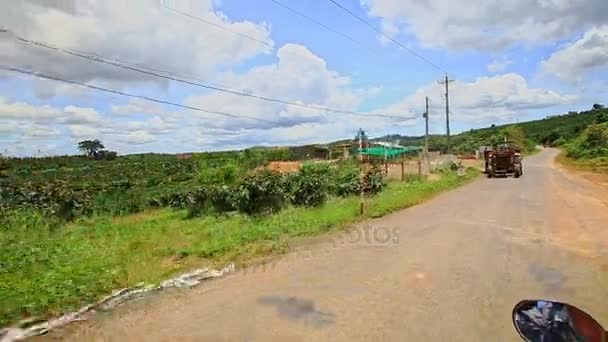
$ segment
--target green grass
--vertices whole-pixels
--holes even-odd
[[[562,151],[558,157],[557,156],[557,161],[569,167],[580,170],[603,174],[608,174],[608,157],[587,158],[575,159],[569,158],[566,156],[566,152]]]
[[[542,150],[542,149],[535,147],[535,148],[529,151],[527,151],[523,152],[523,156],[526,157],[535,156],[533,155],[539,154]]]
[[[8,229],[0,229],[0,327],[28,316],[47,317],[78,308],[84,304],[92,302],[118,288],[135,285],[140,282],[155,283],[172,275],[203,264],[220,264],[230,261],[244,262],[249,259],[286,251],[290,242],[299,237],[308,236],[342,228],[351,223],[370,217],[377,217],[396,210],[414,205],[442,191],[454,188],[475,178],[480,172],[469,170],[465,176],[446,174],[439,180],[432,182],[391,183],[382,193],[368,200],[368,212],[366,216],[359,215],[359,199],[355,197],[343,199],[333,198],[320,208],[291,207],[271,216],[252,218],[236,214],[222,217],[210,216],[198,219],[186,220],[184,211],[158,210],[118,218],[98,217],[55,229],[34,212],[6,212],[10,222]]]

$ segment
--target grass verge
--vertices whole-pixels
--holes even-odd
[[[55,229],[46,226],[41,217],[32,212],[17,212],[11,226],[0,228],[0,327],[22,318],[32,316],[42,317],[57,315],[94,301],[116,289],[134,285],[141,282],[155,283],[174,274],[202,264],[221,263],[228,261],[243,261],[253,258],[286,251],[290,240],[341,228],[351,223],[370,217],[376,217],[417,204],[443,191],[455,188],[472,180],[479,175],[479,171],[469,170],[462,177],[450,172],[435,182],[390,183],[384,191],[368,200],[368,215],[359,216],[359,199],[355,197],[343,199],[333,198],[320,208],[291,207],[271,216],[257,218],[235,215],[185,220],[186,212],[166,210],[152,211],[119,218],[101,217]]]
[[[588,159],[579,159],[577,160],[567,157],[566,152],[562,150],[556,159],[559,163],[571,169],[596,173],[601,174],[608,175],[608,157],[600,157]]]
[[[535,148],[529,151],[524,152],[523,155],[524,157],[528,157],[533,156],[540,153],[542,150],[541,148],[535,147]]]

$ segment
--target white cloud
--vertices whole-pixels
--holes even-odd
[[[108,132],[116,131],[117,132],[131,132],[144,131],[150,135],[163,134],[167,134],[171,132],[178,127],[176,124],[170,123],[158,116],[157,116],[145,121],[131,121],[124,123],[115,123],[110,131],[109,129]]]
[[[57,127],[52,127],[36,124],[28,123],[20,127],[23,129],[25,137],[34,138],[58,137],[61,133]]]
[[[350,110],[356,109],[363,98],[359,96],[349,89],[350,79],[328,69],[325,61],[301,45],[287,44],[277,51],[278,62],[274,64],[254,67],[244,74],[227,73],[222,79],[222,83],[231,88],[239,88],[244,90],[255,89],[255,94],[273,98],[279,98],[287,101]],[[215,92],[189,98],[184,102],[188,105],[215,111],[219,111],[271,121],[271,123],[257,121],[246,118],[239,119],[229,118],[211,114],[189,111],[185,115],[204,119],[206,127],[239,129],[268,128],[279,126],[292,126],[306,122],[317,122],[330,119],[335,114],[313,109],[292,106],[224,93]]]
[[[513,63],[508,57],[503,56],[503,57],[498,58],[493,60],[487,67],[488,71],[491,73],[497,73],[505,71],[507,67]]]
[[[583,37],[555,52],[546,60],[542,62],[543,70],[565,80],[574,82],[580,81],[585,74],[593,70],[608,66],[608,24],[588,30]]]
[[[533,110],[571,103],[576,100],[575,96],[565,95],[549,90],[529,87],[525,78],[518,74],[510,73],[489,77],[481,77],[472,82],[456,81],[450,84],[450,93],[451,117],[454,121],[491,124],[495,121],[513,121],[517,116]],[[385,109],[385,111],[407,113],[419,116],[423,113],[425,97],[429,96],[432,105],[431,116],[443,120],[444,106],[443,89],[435,83],[422,87],[402,101]]]
[[[363,117],[292,106],[222,93],[214,92],[188,98],[185,103],[191,106],[253,117],[270,121],[272,123],[255,121],[247,118],[237,119],[210,114],[191,111],[180,111],[180,119],[185,121],[175,143],[182,145],[185,150],[238,148],[261,144],[266,145],[296,144],[329,141],[354,135],[360,126],[378,134],[391,129],[401,129],[414,123],[410,121],[398,121],[375,117]],[[231,88],[241,89],[245,92],[251,92],[255,88],[255,94],[273,98],[280,98],[292,102],[356,111],[363,100],[377,95],[382,91],[382,87],[376,87],[353,89],[349,78],[329,69],[325,61],[301,45],[287,44],[277,51],[278,63],[254,67],[242,74],[228,73],[220,77],[220,82]]]
[[[92,108],[83,108],[70,105],[64,108],[64,116],[58,120],[62,123],[71,124],[77,124],[81,125],[86,124],[98,124],[101,120],[100,114],[96,110]]]
[[[6,135],[14,133],[17,129],[18,128],[17,123],[18,122],[12,121],[3,121],[1,125],[0,126],[0,136]]]
[[[164,112],[163,107],[158,104],[148,101],[140,99],[130,99],[127,104],[117,105],[111,105],[111,113],[117,115],[123,115],[125,116],[137,114],[149,114],[156,115],[160,114]]]
[[[36,78],[31,79],[34,94],[35,94],[38,99],[44,100],[48,100],[55,96],[63,96],[73,98],[83,97],[88,94],[87,88],[82,87],[70,84],[63,84],[56,81],[49,80]],[[15,76],[13,73],[11,76]]]
[[[608,2],[604,0],[589,0],[581,1],[559,0],[428,0],[424,1],[414,0],[363,0],[371,16],[382,18],[382,27],[389,34],[395,35],[395,26],[399,27],[399,33],[414,33],[425,46],[445,48],[456,50],[500,50],[511,45],[521,43],[544,43],[566,38],[582,29],[605,23],[605,13],[608,13]]]
[[[149,143],[156,140],[155,136],[145,131],[133,131],[135,132],[130,132],[123,136],[118,136],[116,139],[117,141],[128,144],[135,144],[137,145]]]
[[[188,75],[198,75],[204,78],[214,73],[217,66],[232,66],[260,54],[272,52],[271,47],[180,15],[163,8],[155,0],[109,1],[80,1],[71,3],[68,9],[56,6],[57,2],[0,0],[0,22],[20,35],[68,49],[96,53],[100,55],[154,67]],[[100,81],[104,84],[111,83],[116,86],[124,87],[127,82],[153,82],[163,85],[167,83],[161,79],[98,63],[17,42],[7,34],[0,34],[0,49],[3,63],[25,67],[31,67],[39,71],[81,81]],[[212,1],[200,1],[192,8],[183,5],[190,1],[171,1],[171,6],[233,31],[265,41],[270,41],[270,27],[265,23],[254,23],[246,21],[234,22],[222,13],[215,10]],[[52,85],[40,83],[35,91],[42,99],[54,95]]]
[[[61,111],[57,110],[57,109],[47,105],[41,106],[35,106],[22,102],[17,102],[9,103],[6,98],[0,97],[0,119],[29,120],[39,122],[53,120],[61,115]]]
[[[92,126],[79,124],[69,125],[69,129],[73,138],[78,139],[94,139],[98,138],[100,134],[100,130],[97,128]]]

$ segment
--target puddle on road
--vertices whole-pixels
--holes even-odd
[[[273,306],[276,308],[279,317],[295,321],[299,321],[317,328],[321,328],[333,324],[335,321],[335,314],[328,312],[322,312],[316,309],[313,300],[301,299],[293,297],[282,298],[280,297],[262,297],[257,300],[259,304]]]

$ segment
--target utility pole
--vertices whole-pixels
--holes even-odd
[[[430,172],[430,163],[428,151],[429,150],[428,145],[429,123],[429,100],[428,95],[425,100],[425,111],[423,115],[425,119],[425,140],[424,157],[426,161],[427,167],[427,172]]]
[[[429,99],[427,95],[426,100],[426,108],[424,113],[423,116],[425,119],[425,154],[428,154],[428,144],[429,124]]]
[[[451,153],[450,134],[449,112],[449,83],[455,81],[449,79],[447,73],[445,75],[445,80],[443,81],[439,81],[439,84],[445,84],[445,91],[446,113],[446,124],[447,144],[447,153],[449,154]]]
[[[365,214],[365,200],[364,195],[365,167],[363,163],[363,157],[362,153],[363,145],[363,131],[360,127],[358,134],[359,145],[360,177],[359,181],[360,183],[360,214],[363,215]]]

